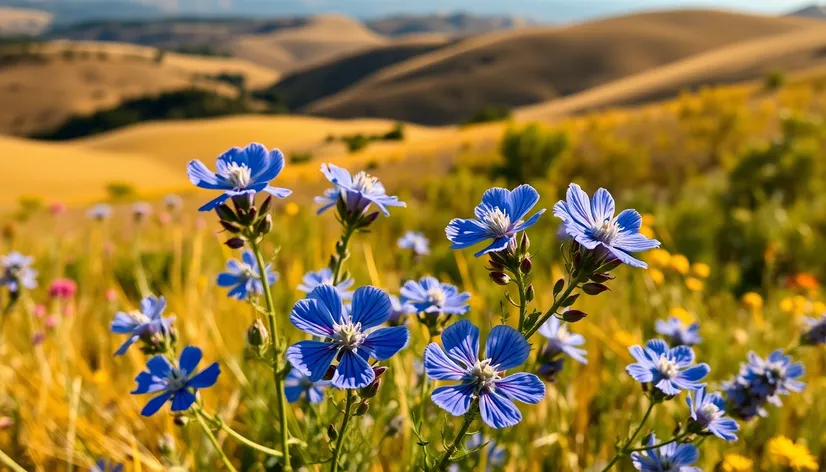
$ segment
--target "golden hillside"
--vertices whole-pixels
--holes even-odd
[[[27,53],[5,64],[0,75],[0,100],[4,109],[0,116],[0,133],[22,135],[34,133],[55,127],[74,114],[90,114],[101,109],[115,106],[125,99],[133,98],[195,86],[229,94],[237,93],[228,85],[217,81],[212,77],[223,73],[244,75],[250,87],[261,87],[278,80],[277,72],[241,59],[194,56],[168,53],[159,57],[157,49],[126,44],[97,42],[55,41],[30,47]]]
[[[35,10],[0,6],[0,37],[5,36],[30,36],[39,34],[47,28],[52,21],[52,15],[46,12]]]
[[[373,116],[433,124],[458,122],[489,105],[513,107],[527,105],[573,94],[625,77],[743,41],[813,28],[823,28],[822,22],[798,18],[761,16],[715,11],[688,10],[639,14],[559,28],[531,28],[483,35],[409,60],[379,71],[341,92],[308,105],[304,111],[313,114],[336,117]]]

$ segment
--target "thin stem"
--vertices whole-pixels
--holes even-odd
[[[550,317],[555,315],[564,300],[566,300],[577,287],[580,281],[579,277],[570,279],[566,288],[559,297],[555,299],[552,306],[524,335],[526,340],[530,338]]]
[[[276,310],[271,291],[266,271],[266,264],[259,246],[258,241],[251,237],[250,244],[258,262],[259,275],[263,288],[267,309],[267,314],[273,345],[273,374],[276,390],[276,396],[280,425],[280,442],[284,458],[283,471],[292,471],[289,452],[289,436],[283,380],[280,372],[282,348],[277,326],[275,315]]]
[[[226,423],[222,421],[217,421],[202,410],[198,409],[197,408],[196,413],[202,416],[209,421],[219,423],[221,429],[236,440],[241,443],[253,449],[268,455],[276,457],[283,457],[283,454],[279,451],[267,447],[257,443],[245,437],[233,429]]]
[[[351,238],[355,231],[355,226],[347,223],[343,223],[343,230],[341,239],[337,246],[337,256],[335,265],[333,269],[333,285],[335,286],[341,282],[340,278],[342,274],[342,270],[347,254],[347,249]]]
[[[611,469],[617,462],[620,458],[626,455],[631,451],[630,446],[639,434],[650,415],[656,403],[651,401],[639,425],[620,450],[615,455],[605,468],[603,468],[601,472],[605,472]]]
[[[457,450],[477,415],[478,411],[478,399],[474,399],[469,409],[464,416],[464,420],[456,436],[452,442],[440,457],[440,458],[433,470],[438,471],[446,471],[451,462],[451,455]]]
[[[207,436],[225,465],[229,470],[233,472],[237,472],[231,463],[229,459],[225,454],[221,448],[217,440],[202,416],[199,414],[195,414],[196,418]]]
[[[662,442],[658,444],[636,448],[627,449],[627,452],[639,452],[657,449],[661,447],[678,441],[684,438],[690,434],[689,432],[683,432],[667,441]]]
[[[525,283],[524,277],[521,270],[517,269],[514,273],[516,283],[518,288],[520,304],[519,321],[518,328],[521,333],[524,328],[524,323],[527,310],[526,292]]]
[[[338,435],[333,453],[331,464],[331,472],[337,472],[339,469],[339,459],[347,426],[348,426],[351,415],[352,406],[354,402],[355,398],[353,390],[347,390],[345,409],[343,418],[340,430],[338,431]]]
[[[25,469],[15,462],[13,459],[0,449],[0,462],[14,472],[26,472]]]

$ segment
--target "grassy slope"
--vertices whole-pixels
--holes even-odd
[[[314,114],[337,117],[376,116],[432,124],[441,124],[460,121],[487,105],[523,106],[577,93],[637,73],[741,41],[781,34],[823,25],[812,20],[748,15],[714,11],[689,10],[640,14],[560,28],[533,28],[483,35],[384,69],[337,94],[310,104],[305,111]]]

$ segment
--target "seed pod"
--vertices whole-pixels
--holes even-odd
[[[568,310],[562,313],[562,319],[567,322],[571,322],[571,323],[579,321],[588,315],[580,310]]]
[[[599,283],[587,283],[581,286],[584,293],[588,295],[597,295],[605,291],[609,290],[607,286]]]
[[[236,237],[235,237],[228,239],[224,244],[233,249],[239,249],[245,246],[245,242],[242,238]]]
[[[510,277],[506,273],[502,272],[494,271],[489,274],[492,281],[499,285],[504,286],[510,284]]]

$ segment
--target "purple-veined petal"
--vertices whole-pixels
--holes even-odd
[[[511,369],[522,365],[528,358],[530,351],[530,346],[519,331],[507,325],[498,325],[491,330],[486,341],[485,356],[491,360],[491,364],[501,370]]]
[[[424,369],[427,376],[435,380],[459,380],[465,377],[467,373],[465,369],[458,365],[446,355],[439,345],[435,343],[431,343],[425,348],[424,355]]]
[[[373,357],[378,360],[385,360],[390,358],[406,346],[410,338],[410,334],[406,326],[397,326],[377,329],[369,334],[365,339],[360,347],[368,349]]]
[[[484,422],[490,426],[497,429],[513,426],[520,422],[522,418],[521,413],[515,405],[512,400],[495,392],[482,392],[479,397],[479,404],[481,416]]]
[[[479,341],[479,329],[467,320],[461,320],[445,329],[441,337],[447,355],[455,361],[460,361],[468,368],[472,367],[478,361]]]
[[[546,390],[544,384],[536,375],[524,372],[520,372],[495,381],[496,391],[502,392],[510,398],[531,404],[535,404],[541,402],[545,395]]]
[[[434,390],[431,396],[432,401],[441,408],[454,416],[460,416],[467,412],[470,406],[474,392],[474,388],[473,384],[467,383],[458,385],[438,387]]]
[[[392,312],[392,306],[388,295],[383,291],[375,287],[369,286],[364,286],[356,290],[353,297],[351,318],[354,323],[360,323],[363,330],[378,326],[389,318]]]
[[[372,368],[366,360],[360,356],[345,348],[332,379],[332,384],[336,387],[342,389],[355,389],[364,387],[370,384],[375,378],[375,374]]]
[[[286,357],[293,367],[305,375],[313,382],[320,380],[325,374],[332,363],[338,351],[338,346],[332,343],[320,341],[307,340],[301,341],[289,347],[286,352]]]

